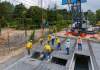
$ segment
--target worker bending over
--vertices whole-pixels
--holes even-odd
[[[51,46],[47,43],[46,42],[43,48],[43,52],[44,56],[45,59],[49,59],[50,58],[50,54],[52,51],[52,50]]]

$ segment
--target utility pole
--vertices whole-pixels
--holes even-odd
[[[27,12],[23,11],[22,20],[22,24],[24,24],[25,35],[26,41],[27,39],[27,24],[25,24],[26,19],[25,14]]]
[[[1,34],[1,23],[2,17],[0,12],[0,14],[0,36]],[[1,8],[1,3],[0,5],[0,10]],[[0,4],[1,2],[1,0],[0,0]]]
[[[40,24],[41,28],[42,32],[41,30],[42,34],[42,36],[44,31],[43,20],[44,20],[43,15],[43,0],[41,0],[41,26]]]
[[[21,17],[21,22],[24,27],[25,33],[25,37],[27,43],[27,24],[25,24],[25,22],[26,18],[24,16],[22,19]]]

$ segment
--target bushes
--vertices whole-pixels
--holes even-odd
[[[31,35],[29,40],[35,41],[34,40],[35,31],[34,29]]]
[[[71,24],[71,20],[59,20],[61,21],[57,21],[53,23],[56,24],[55,26],[57,30],[58,31],[59,31],[64,28],[66,28]]]

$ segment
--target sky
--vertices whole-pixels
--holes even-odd
[[[82,5],[82,9],[83,11],[92,10],[94,12],[98,9],[100,9],[100,0],[87,0],[87,3],[83,3]],[[8,1],[15,5],[21,3],[22,3],[28,8],[31,6],[37,6],[41,7],[41,1],[41,0],[3,0],[1,1]],[[43,2],[43,7],[42,5],[43,8],[47,8],[49,6],[51,8],[53,8],[56,2],[57,5],[57,8],[60,9],[68,9],[69,8],[68,5],[61,5],[62,1],[63,0],[42,0],[43,1],[42,4]]]

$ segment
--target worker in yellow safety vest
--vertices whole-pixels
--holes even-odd
[[[30,54],[30,52],[32,48],[32,41],[31,39],[28,43],[27,41],[26,47],[28,54],[29,56]]]
[[[44,58],[47,59],[48,59],[49,56],[50,58],[50,53],[52,52],[52,48],[51,47],[48,43],[46,43],[43,48]]]
[[[48,42],[50,45],[51,38],[52,40],[51,34],[49,34],[48,37]]]
[[[55,48],[58,50],[62,49],[61,48],[61,45],[60,40],[57,36],[55,43],[56,42],[57,47]]]

